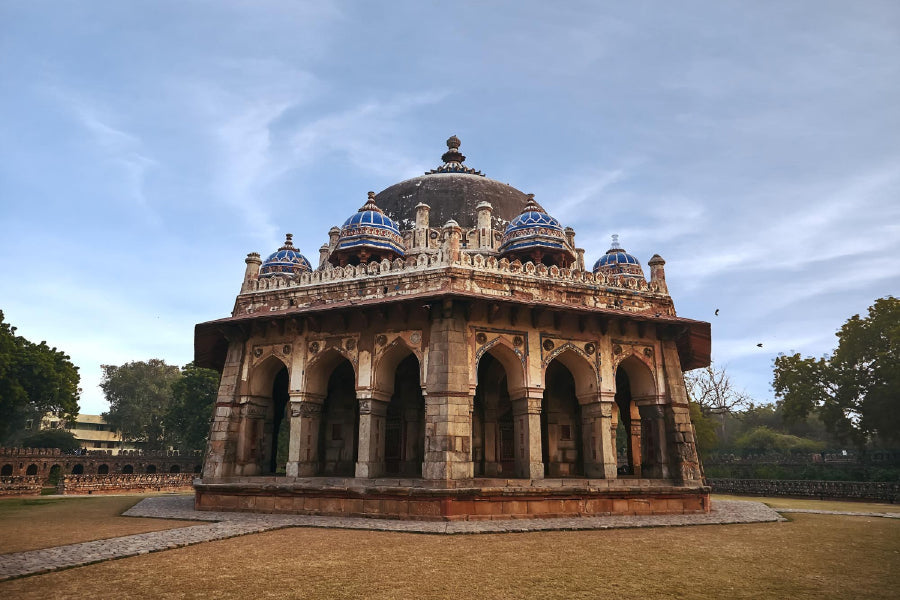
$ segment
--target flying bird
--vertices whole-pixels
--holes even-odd
[[[718,316],[719,315],[719,311],[718,307],[715,311],[715,316]]]
[[[763,346],[763,344],[762,343],[758,343],[757,346],[757,347],[762,348]]]

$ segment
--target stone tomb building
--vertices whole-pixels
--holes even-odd
[[[316,268],[299,252],[288,233],[285,244],[263,262],[257,253],[248,254],[244,280],[231,317],[199,324],[194,335],[197,364],[220,370],[222,377],[202,477],[195,483],[197,508],[430,519],[699,512],[709,510],[709,489],[703,485],[682,373],[709,364],[710,324],[678,317],[666,286],[663,258],[650,258],[648,281],[638,260],[616,243],[588,269],[572,228],[564,227],[530,196],[466,166],[454,135],[438,168],[369,196],[320,249]]]

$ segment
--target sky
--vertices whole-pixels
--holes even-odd
[[[109,408],[99,388],[101,365],[159,358],[180,366],[192,360],[193,324],[230,315],[251,250],[266,256],[280,246],[287,231],[314,264],[329,227],[340,224],[363,204],[367,194],[438,166],[449,135],[459,136],[468,165],[530,194],[564,224],[573,226],[591,264],[608,248],[613,233],[644,265],[655,252],[665,257],[667,280],[679,316],[712,322],[713,361],[758,403],[771,401],[772,360],[780,353],[825,354],[834,349],[839,326],[881,297],[900,294],[900,6],[896,1],[585,2],[277,1],[0,1],[0,309],[21,336],[63,349],[81,370],[81,412],[97,414]]]

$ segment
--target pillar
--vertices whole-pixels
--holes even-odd
[[[288,457],[286,468],[286,475],[290,477],[309,477],[319,475],[319,463],[318,448],[324,397],[320,395],[308,394],[291,394],[290,401],[290,414],[291,418]]]
[[[422,472],[423,478],[438,480],[464,479],[473,477],[473,465],[471,452],[472,428],[473,390],[469,389],[469,371],[466,321],[451,299],[446,299],[439,305],[434,307],[432,312],[438,312],[431,324],[428,361],[425,386],[425,453]]]
[[[617,461],[612,420],[612,413],[614,401],[614,393],[607,393],[602,395],[592,394],[585,398],[580,397],[582,425],[583,462],[586,477],[598,478],[615,479],[617,475]]]
[[[525,396],[512,400],[516,454],[515,459],[515,476],[520,478],[537,479],[544,479],[544,465],[542,461],[541,432],[541,424],[540,420],[543,395],[543,389],[527,390]]]
[[[669,463],[671,467],[671,476],[678,483],[682,485],[701,483],[703,478],[697,453],[693,428],[690,418],[690,411],[677,348],[674,340],[668,339],[662,342],[663,366],[666,389],[668,396],[664,409],[669,447]]]
[[[242,337],[238,336],[230,339],[225,363],[219,385],[214,414],[207,446],[202,475],[205,480],[231,476],[234,472],[236,458],[239,418],[238,407],[235,401],[235,397],[241,365],[244,355],[245,344]]]
[[[355,468],[355,477],[360,478],[375,478],[384,475],[385,463],[384,457],[385,449],[384,441],[386,425],[386,417],[389,399],[383,399],[375,398],[372,392],[359,391],[359,419],[358,458]]]

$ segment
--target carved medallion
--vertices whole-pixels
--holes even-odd
[[[283,354],[287,355],[291,353],[292,347],[291,349],[291,345],[284,345],[282,349]]]
[[[316,341],[314,341],[309,344],[309,351],[311,354],[315,354],[319,351],[320,347],[319,343]]]
[[[416,332],[413,332],[410,336],[410,342],[414,345],[418,345],[421,341],[421,337],[420,333]]]
[[[350,338],[346,340],[345,339],[344,347],[349,351],[353,351],[356,346],[356,342],[354,338]]]
[[[613,353],[617,355],[622,353],[623,350],[621,346],[621,345],[616,344],[613,348]]]
[[[258,358],[262,356],[263,352],[262,348],[257,347],[256,349],[255,347],[253,352],[255,357]]]
[[[387,337],[383,334],[380,334],[376,336],[375,340],[378,345],[381,346],[385,345],[387,341]]]
[[[524,343],[524,341],[522,337],[518,335],[517,335],[513,337],[513,343],[514,347],[518,348],[522,346]]]
[[[542,345],[545,351],[550,351],[554,349],[555,345],[553,341],[549,339],[545,339]]]
[[[487,342],[487,337],[485,333],[481,332],[480,332],[476,334],[475,338],[476,342],[480,345],[482,345]]]
[[[594,343],[590,343],[585,344],[584,349],[585,353],[590,356],[591,355],[593,355],[596,350],[596,347]]]

